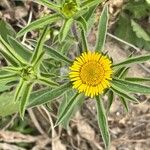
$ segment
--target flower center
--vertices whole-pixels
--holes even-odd
[[[34,71],[32,67],[31,66],[27,66],[23,68],[22,69],[20,73],[20,76],[25,80],[30,81],[36,79],[36,76]]]
[[[103,68],[100,63],[94,61],[92,62],[88,62],[84,64],[81,68],[80,73],[80,77],[83,83],[86,84],[90,85],[95,86],[99,84],[103,78],[105,73]]]

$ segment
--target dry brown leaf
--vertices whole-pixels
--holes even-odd
[[[0,150],[25,150],[25,149],[18,146],[6,143],[0,143]]]

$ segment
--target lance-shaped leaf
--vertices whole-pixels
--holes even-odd
[[[130,94],[125,91],[123,90],[125,89],[122,89],[112,84],[111,86],[111,90],[120,96],[131,101],[132,102],[139,103],[137,99],[134,97],[130,95],[128,95]]]
[[[71,85],[70,81],[69,83],[64,84],[54,89],[46,91],[44,90],[40,92],[40,95],[39,92],[40,91],[32,93],[30,98],[29,101],[28,107],[33,107],[37,105],[39,105],[52,101],[56,98],[60,96],[65,93],[68,89],[70,89],[72,85]],[[37,95],[38,93],[38,97]]]
[[[6,42],[8,42],[7,39],[8,34],[9,35],[15,37],[16,33],[14,29],[12,28],[10,24],[9,24],[5,21],[1,19],[0,22],[0,34]]]
[[[47,45],[44,45],[44,48],[46,52],[46,54],[53,58],[54,60],[59,61],[57,60],[62,61],[70,65],[72,62],[72,60],[67,57],[60,52],[51,47]],[[34,40],[30,40],[33,42],[31,43],[34,47],[36,43],[37,45],[37,41]]]
[[[12,66],[18,67],[19,65],[15,59],[8,54],[6,53],[1,49],[0,48],[0,53],[1,53],[8,63],[9,64],[14,65]]]
[[[38,3],[44,6],[46,6],[51,9],[58,12],[60,11],[60,6],[57,5],[53,3],[48,0],[34,0],[35,3]]]
[[[6,67],[3,67],[2,70],[5,71],[10,72],[8,73],[13,73],[17,74],[18,72],[22,70],[22,67],[17,67],[10,66]]]
[[[138,63],[142,63],[146,61],[150,61],[150,56],[148,53],[148,55],[133,57],[129,58],[117,64],[114,64],[113,67],[119,67],[129,65]]]
[[[76,98],[80,95],[77,93],[75,93],[72,97],[68,104],[67,104],[65,108],[62,112],[58,117],[57,122],[56,120],[56,125],[55,126],[59,125],[66,117],[71,111],[73,108],[73,106],[74,108],[78,100],[78,98]]]
[[[51,14],[47,15],[37,20],[32,22],[28,25],[22,29],[17,33],[17,37],[19,37],[30,31],[44,27],[44,26],[49,24],[50,26],[50,24],[55,22],[61,19],[60,15],[56,14],[52,14],[50,15]]]
[[[50,79],[45,77],[39,76],[38,79],[38,81],[42,83],[51,87],[55,87],[58,86],[58,83],[55,82]]]
[[[109,111],[114,100],[114,95],[113,91],[109,90],[108,94],[108,98],[107,111],[107,115]]]
[[[60,31],[59,35],[59,39],[60,43],[63,42],[68,34],[68,33],[71,28],[73,22],[73,18],[70,18],[66,20],[65,21]]]
[[[74,43],[74,40],[67,40],[67,42],[63,42],[63,45],[62,43],[60,50],[61,48],[61,54],[64,54],[65,55],[66,53],[67,55],[70,48]]]
[[[19,42],[15,39],[12,37],[8,36],[8,40],[10,45],[12,46],[16,53],[20,55],[23,59],[29,61],[30,60],[32,55],[32,51],[26,47],[24,47],[24,46],[19,43],[21,42]]]
[[[145,40],[146,41],[150,41],[150,37],[148,33],[147,35],[147,31],[146,33],[145,30],[138,24],[133,20],[131,20],[131,25],[133,29],[133,30],[136,34],[138,38],[141,38]]]
[[[107,29],[109,17],[108,10],[108,6],[106,5],[103,10],[101,15],[99,19],[99,23],[98,32],[96,44],[95,50],[98,52],[105,50],[104,49],[105,40],[106,40]]]
[[[127,112],[129,111],[128,104],[128,102],[122,97],[120,97],[120,100],[121,102],[124,106]]]
[[[80,9],[78,10],[80,11],[77,11],[74,17],[76,19],[77,19],[87,13],[89,9],[88,7],[84,7]]]
[[[116,86],[122,89],[123,89],[128,92],[137,93],[150,94],[150,86],[143,85],[135,83],[128,81],[115,78],[113,78],[112,83]]]
[[[77,98],[78,99],[76,104],[72,108],[66,115],[62,122],[61,123],[62,126],[66,129],[68,128],[69,122],[73,116],[82,105],[84,101],[84,94],[80,94]],[[65,110],[69,102],[71,101],[72,95],[76,94],[75,93],[72,89],[71,91],[69,91],[64,94],[64,98],[60,105],[58,113],[57,117],[58,115],[58,119],[60,116]]]
[[[0,75],[0,81],[6,81],[4,80],[10,81],[8,80],[13,80],[17,79],[18,76],[15,74],[9,74],[7,75]]]
[[[83,8],[87,7],[91,7],[95,5],[99,4],[105,0],[85,0],[87,1],[83,1],[81,4],[81,5]]]
[[[87,24],[86,20],[82,17],[79,17],[81,18],[77,18],[79,19],[77,20],[79,25],[81,28],[80,33],[81,31],[82,48],[84,52],[85,50],[87,53],[88,49],[87,36],[86,34],[87,30]]]
[[[43,47],[45,40],[45,38],[47,34],[48,30],[48,26],[46,26],[43,31],[37,43],[33,54],[31,59],[31,63],[34,67],[38,62],[38,60],[41,60],[41,55],[42,55],[44,51],[43,52]]]
[[[26,64],[25,60],[22,59],[15,51],[10,45],[6,42],[5,41],[1,36],[0,34],[0,52],[7,60],[8,61],[13,65],[15,66],[19,66],[20,65],[21,66],[25,64]]]
[[[89,20],[95,21],[93,19],[95,18],[94,13],[98,5],[97,3],[96,5],[94,5],[91,7],[89,9],[87,13],[83,15],[83,16],[88,23],[91,21]],[[92,24],[95,22],[91,23]],[[92,17],[93,17],[93,18],[92,19]]]
[[[22,92],[20,102],[20,106],[19,110],[21,118],[25,117],[24,116],[25,111],[26,107],[26,106],[28,102],[29,97],[32,90],[32,83],[30,82],[25,82],[23,86],[24,86],[24,90]]]
[[[125,80],[133,82],[150,82],[150,78],[146,78],[136,77],[126,77]]]
[[[80,17],[77,19],[77,23],[80,25],[81,29],[85,31],[86,33],[87,29],[87,24],[86,20],[82,17]]]
[[[18,85],[17,85],[14,97],[14,101],[16,102],[19,101],[22,95],[22,91],[23,93],[24,88],[26,85],[26,81],[25,81],[21,78]]]
[[[96,99],[97,113],[98,123],[102,137],[105,144],[105,148],[108,149],[109,149],[110,143],[110,137],[108,123],[106,113],[103,102],[101,101],[103,100],[98,97],[100,96],[97,96]]]
[[[70,65],[71,63],[72,65],[72,60],[67,57],[58,51],[54,49],[51,47],[45,45],[44,48],[46,50],[46,54],[53,58],[53,59],[58,61],[59,60],[64,62]]]

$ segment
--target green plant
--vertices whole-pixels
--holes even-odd
[[[55,10],[56,12],[54,15],[58,17],[68,7],[73,9],[71,14],[69,16],[61,15],[61,18],[65,20],[65,24],[60,30],[59,37],[56,35],[55,46],[51,46],[44,44],[46,41],[46,36],[48,33],[49,26],[47,25],[50,21],[43,24],[44,28],[40,36],[38,41],[34,40],[26,40],[34,47],[34,51],[32,51],[20,44],[14,37],[10,36],[4,38],[4,35],[0,36],[0,52],[8,63],[8,66],[0,68],[0,81],[3,85],[2,91],[5,91],[13,87],[15,87],[8,96],[4,93],[0,95],[0,115],[5,116],[19,111],[22,119],[24,115],[25,109],[54,101],[61,96],[64,98],[59,108],[58,117],[55,126],[61,124],[67,127],[68,123],[72,116],[82,104],[86,96],[89,96],[96,99],[97,113],[98,124],[105,144],[106,149],[109,149],[110,139],[109,129],[107,119],[107,113],[109,110],[114,99],[114,95],[118,95],[126,110],[128,110],[127,102],[130,101],[135,103],[139,103],[137,99],[131,93],[139,93],[150,94],[150,87],[145,85],[141,85],[141,83],[150,81],[150,78],[127,78],[126,75],[131,65],[137,63],[142,63],[150,60],[150,55],[130,57],[116,64],[113,64],[113,58],[109,58],[105,52],[104,54],[104,47],[107,30],[107,25],[109,17],[107,5],[105,6],[99,19],[99,26],[95,48],[93,48],[96,52],[91,52],[88,47],[88,44],[86,36],[87,31],[87,27],[90,23],[85,19],[92,15],[99,1],[83,1],[81,2],[76,0],[64,1],[58,6],[45,0],[38,0],[38,2]],[[72,43],[78,43],[77,51],[79,56],[74,61],[69,58],[70,38]],[[17,37],[30,30],[41,27],[41,21],[37,20],[35,28],[33,23],[21,30],[17,35]],[[77,20],[81,17],[84,22],[82,25],[77,27],[81,30],[74,30],[74,22],[72,27],[70,23],[70,18]],[[105,94],[109,96],[107,110],[105,109],[102,98]],[[36,84],[34,83],[47,85],[42,88],[34,91],[31,88]],[[72,32],[71,36],[67,33]],[[66,10],[64,14],[68,14]],[[78,37],[81,33],[81,38]],[[90,11],[87,13],[87,9]],[[136,83],[140,81],[140,84]],[[69,6],[65,6],[69,4]],[[78,10],[80,14],[79,16]],[[13,34],[17,34],[13,32]],[[65,40],[65,42],[61,41]]]
[[[142,49],[149,50],[150,50],[150,32],[148,22],[148,20],[150,12],[150,5],[149,1],[145,0],[138,0],[140,1],[132,0],[128,0],[128,2],[124,5],[119,17],[119,19],[117,22],[117,26],[115,30],[115,35],[120,38]]]

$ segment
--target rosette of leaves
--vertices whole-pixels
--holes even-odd
[[[65,39],[71,28],[74,23],[77,23],[84,32],[84,35],[87,30],[87,21],[89,20],[97,5],[101,3],[104,0],[92,0],[94,1],[88,0],[81,1],[79,0],[68,0],[56,1],[56,3],[52,2],[51,2],[48,0],[34,0],[34,2],[40,4],[49,8],[55,12],[52,14],[48,14],[43,17],[38,19],[39,20],[34,21],[25,27],[19,32],[17,33],[17,37],[19,37],[32,30],[38,29],[43,27],[45,25],[55,23],[58,21],[62,20],[63,22],[63,24],[60,30],[58,40],[59,38],[59,42],[63,42]]]
[[[45,27],[36,45],[33,53],[25,49],[18,43],[12,37],[8,36],[8,40],[11,44],[7,43],[1,35],[0,38],[0,52],[4,58],[5,58],[8,63],[8,66],[2,67],[0,71],[0,82],[6,83],[7,82],[15,81],[18,83],[16,87],[14,97],[12,101],[17,104],[19,100],[19,111],[22,118],[24,115],[25,109],[29,99],[32,88],[35,83],[41,83],[50,86],[50,87],[57,86],[58,84],[50,79],[42,75],[42,72],[40,72],[40,68],[44,53],[43,46],[45,39],[46,34],[47,36],[48,27]],[[18,54],[15,48],[11,45],[16,45],[18,52]],[[20,48],[25,53],[19,53]]]
[[[116,26],[117,24],[115,31],[115,35],[120,38],[142,49],[149,50],[150,50],[150,37],[149,20],[150,8],[150,4],[148,0],[137,0],[139,1],[133,0],[127,0],[129,1],[125,4],[124,4],[118,20]]]

